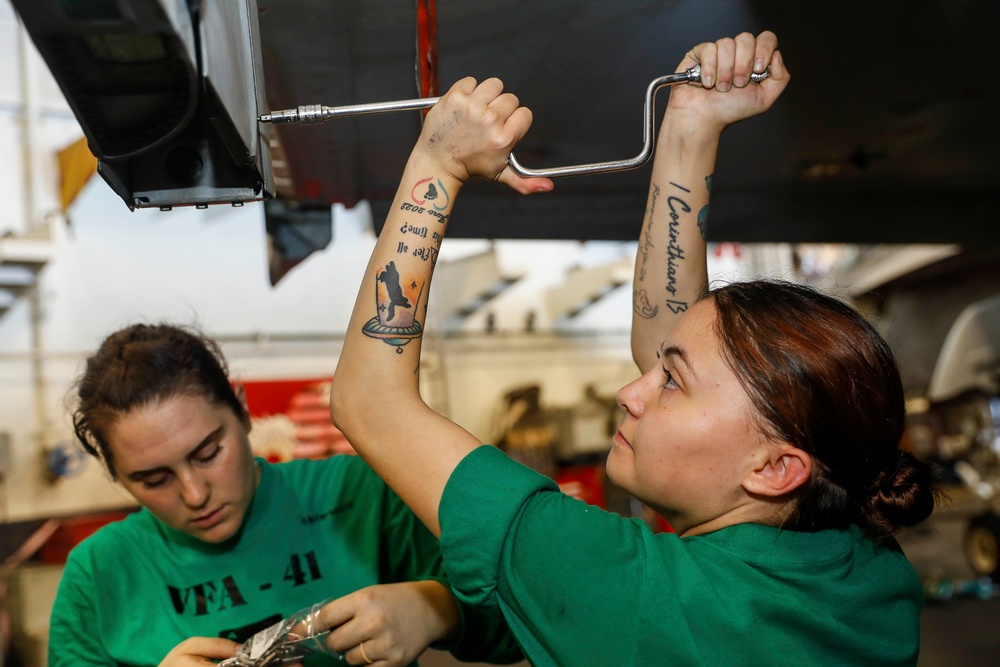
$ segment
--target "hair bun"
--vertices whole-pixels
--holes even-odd
[[[927,518],[933,510],[935,498],[932,483],[931,467],[908,452],[898,450],[880,474],[869,496],[860,508],[860,522],[867,527],[871,536],[884,539],[892,535],[902,527],[914,525]]]

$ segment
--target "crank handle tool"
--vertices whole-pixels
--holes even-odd
[[[685,71],[658,77],[649,84],[646,91],[644,107],[643,147],[641,152],[633,158],[624,160],[540,169],[530,169],[521,165],[512,153],[507,160],[512,171],[523,177],[542,177],[549,178],[630,170],[643,166],[652,157],[654,141],[654,100],[656,92],[662,87],[682,83],[700,83],[701,72],[699,64]],[[321,105],[304,105],[291,109],[276,111],[260,116],[260,122],[275,124],[317,124],[333,118],[429,108],[439,101],[440,97],[414,99],[333,107]],[[752,82],[761,82],[771,74],[769,69],[760,74],[752,73],[750,77]]]

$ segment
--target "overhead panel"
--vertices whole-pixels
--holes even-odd
[[[213,2],[170,0],[14,0],[13,5],[83,128],[91,151],[99,159],[98,172],[129,207],[135,208],[246,202],[270,197],[273,193],[267,129],[256,122],[264,101],[256,0]]]

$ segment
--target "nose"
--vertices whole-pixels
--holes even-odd
[[[193,509],[201,508],[208,502],[210,495],[210,487],[209,483],[193,471],[188,470],[178,475],[181,498],[185,505]]]
[[[644,408],[643,395],[643,381],[646,376],[640,376],[639,378],[619,389],[616,395],[616,402],[620,408],[630,416],[637,418],[642,414]]]

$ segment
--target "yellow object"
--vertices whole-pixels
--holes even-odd
[[[97,171],[97,160],[91,152],[84,136],[57,153],[60,176],[60,200],[63,213],[67,212],[70,206],[91,177]]]

